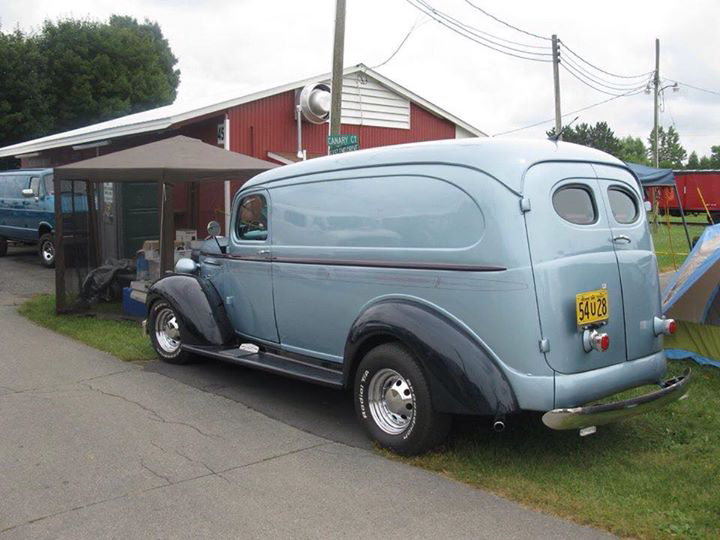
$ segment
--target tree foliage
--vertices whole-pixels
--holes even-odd
[[[681,144],[678,133],[672,125],[666,130],[661,126],[658,127],[658,143],[659,167],[664,168],[681,169],[687,157],[687,152]],[[648,144],[649,148],[648,153],[652,164],[656,163],[655,154],[655,131],[652,130],[648,139]]]
[[[179,80],[179,72],[175,67],[177,62],[158,24],[146,20],[143,24],[127,16],[111,16],[107,23],[87,20],[64,19],[56,22],[46,21],[38,35],[27,35],[18,30],[10,34],[0,33],[0,147],[40,136],[67,130],[168,104],[174,101]]]

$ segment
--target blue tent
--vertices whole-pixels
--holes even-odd
[[[651,167],[645,165],[630,163],[625,164],[633,171],[640,181],[643,187],[664,186],[675,186],[675,178],[672,169],[663,169]]]

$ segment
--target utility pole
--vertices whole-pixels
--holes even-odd
[[[658,124],[658,105],[660,89],[659,64],[659,52],[660,50],[659,39],[656,38],[655,43],[655,59],[654,88],[654,143],[655,167],[659,169],[659,140],[658,133],[659,129]]]
[[[343,75],[344,40],[345,28],[346,0],[336,0],[335,28],[334,32],[333,55],[331,91],[331,102],[329,135],[339,135],[341,122],[341,107]]]
[[[553,70],[554,86],[555,108],[555,132],[558,140],[562,140],[562,124],[561,111],[560,94],[559,71],[560,56],[557,35],[553,34],[552,37],[552,50]]]

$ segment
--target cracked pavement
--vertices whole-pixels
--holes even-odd
[[[294,383],[267,375],[249,379],[256,387],[256,394],[242,386],[227,397],[233,379],[216,381],[202,371],[230,370],[234,377],[244,377],[249,371],[223,366],[196,364],[183,376],[204,378],[201,385],[163,372],[153,364],[131,364],[38,327],[18,315],[15,308],[31,290],[52,290],[53,273],[35,265],[35,256],[11,254],[0,260],[0,535],[5,538],[347,538],[383,536],[389,538],[602,538],[606,534],[557,519],[429,472],[383,458],[372,451],[340,442],[346,436],[332,437],[335,426],[355,421],[344,409],[314,429],[312,422],[304,423],[302,416],[315,414],[313,406],[302,408],[299,401],[283,402],[276,389]],[[291,416],[282,411],[291,403],[297,407]],[[318,394],[329,400],[345,400],[337,395]],[[302,385],[307,400],[314,387]],[[246,390],[250,405],[243,403]]]

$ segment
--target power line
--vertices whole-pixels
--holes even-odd
[[[719,91],[711,90],[699,87],[682,82],[671,79],[667,79],[667,80],[692,89],[704,92],[715,95],[719,95],[720,97],[720,93]]]
[[[431,13],[431,16],[441,17],[443,20],[451,25],[458,27],[470,34],[475,38],[488,42],[497,47],[501,47],[510,51],[535,56],[552,56],[548,48],[531,46],[529,47],[544,49],[545,52],[532,51],[523,49],[519,49],[515,47],[494,41],[494,39],[502,40],[504,39],[482,31],[477,29],[464,23],[442,11],[434,7],[428,2],[424,0],[413,0]],[[493,37],[492,38],[484,37],[482,34]]]
[[[572,115],[601,105],[623,97],[628,97],[642,93],[642,89],[633,91],[611,97],[606,99],[566,113],[561,116],[564,117]],[[546,124],[556,121],[552,118],[551,118],[518,128],[494,134],[493,137],[501,136]]]
[[[485,38],[472,34],[461,26],[458,29],[457,25],[450,24],[444,20],[437,9],[431,7],[426,9],[422,5],[417,5],[411,0],[405,0],[412,6],[427,15],[440,24],[460,35],[480,45],[500,53],[520,59],[539,62],[551,62],[551,58],[540,58],[527,56],[499,48],[500,47],[513,50],[509,47]],[[540,53],[533,53],[529,51],[520,51],[526,54],[542,54]]]
[[[507,22],[500,19],[486,11],[480,7],[474,4],[469,0],[465,0],[467,4],[468,4],[477,10],[501,24],[527,35],[540,39],[550,41],[551,38],[533,33],[519,28]]]
[[[414,31],[422,26],[431,19],[427,19],[420,23],[416,21],[406,34],[395,50],[392,53],[386,60],[374,66],[371,66],[371,69],[376,69],[383,66],[389,62],[394,58],[404,45],[408,39]]]
[[[565,50],[566,50],[576,57],[577,59],[595,69],[607,75],[620,78],[627,79],[635,79],[644,77],[654,72],[650,71],[641,74],[631,75],[623,75],[610,72],[596,66],[581,56],[570,48],[565,42],[561,40],[561,42]]]
[[[564,69],[568,73],[576,79],[585,85],[596,91],[607,95],[614,96],[618,96],[623,95],[617,93],[608,91],[598,87],[593,84],[585,79],[568,64],[566,63],[560,63],[560,67]],[[638,86],[630,90],[637,90],[644,89],[645,84]]]
[[[619,83],[611,81],[590,72],[577,63],[568,56],[566,56],[561,60],[568,64],[581,73],[588,79],[598,85],[612,90],[616,90],[621,92],[638,86],[639,82],[637,81],[633,82]]]

